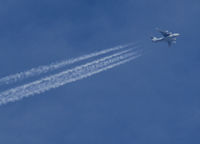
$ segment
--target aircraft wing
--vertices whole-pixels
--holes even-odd
[[[168,41],[168,46],[170,47],[172,43],[171,41]]]
[[[172,32],[164,31],[163,31],[159,29],[156,30],[159,32],[165,37],[169,36],[171,33]]]

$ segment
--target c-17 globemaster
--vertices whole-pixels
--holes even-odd
[[[163,31],[159,29],[155,29],[163,35],[164,36],[159,38],[155,37],[151,37],[153,43],[154,42],[159,42],[164,41],[168,43],[168,46],[171,46],[172,43],[176,43],[176,37],[177,37],[181,34],[177,33],[173,33],[168,31]]]

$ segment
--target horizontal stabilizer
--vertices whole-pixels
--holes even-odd
[[[157,38],[152,36],[150,37],[153,42],[156,42],[157,40]]]

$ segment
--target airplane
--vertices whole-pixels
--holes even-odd
[[[173,33],[168,31],[164,31],[159,29],[155,29],[163,35],[164,36],[159,38],[155,37],[151,37],[152,42],[156,42],[154,43],[164,41],[168,43],[168,46],[171,46],[172,43],[176,43],[176,37],[180,36],[180,34],[178,33]]]

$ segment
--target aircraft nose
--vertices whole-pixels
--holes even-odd
[[[180,36],[180,34],[178,33],[176,33],[175,36]]]

